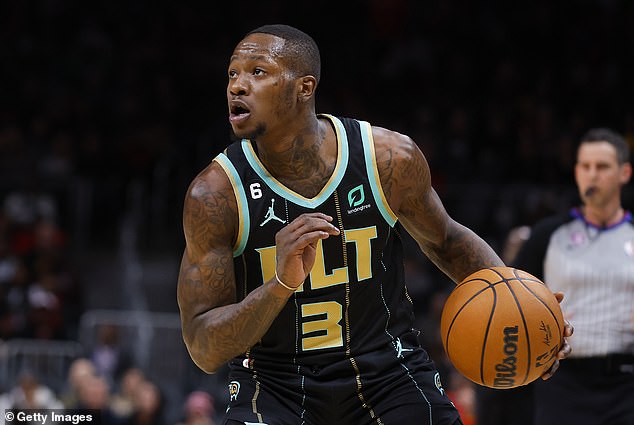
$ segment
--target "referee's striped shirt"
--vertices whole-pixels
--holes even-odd
[[[535,226],[528,241],[522,246],[514,263],[515,266],[543,279],[553,292],[563,292],[565,297],[561,305],[565,317],[574,326],[575,332],[569,340],[574,349],[571,358],[600,357],[615,353],[634,354],[634,226],[631,213],[627,212],[621,221],[608,227],[598,227],[587,222],[576,208],[570,212],[544,220]]]

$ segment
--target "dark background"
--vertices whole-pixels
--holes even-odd
[[[447,197],[448,206],[460,201],[451,187],[476,183],[496,185],[523,183],[544,187],[570,183],[574,141],[591,126],[609,126],[630,136],[634,130],[633,83],[634,5],[626,1],[529,2],[397,1],[302,2],[253,2],[208,4],[192,2],[99,2],[37,1],[3,2],[0,10],[1,24],[0,117],[1,195],[26,187],[54,193],[59,200],[60,222],[70,230],[77,214],[69,184],[76,178],[87,182],[96,195],[90,204],[91,244],[109,243],[126,202],[126,189],[132,181],[140,181],[148,191],[160,191],[166,209],[163,224],[176,229],[184,191],[191,178],[228,144],[227,108],[225,99],[226,67],[231,50],[245,32],[263,23],[286,22],[311,33],[320,46],[323,59],[323,80],[318,92],[318,111],[356,117],[411,135],[430,160],[437,190]],[[524,213],[534,205],[514,205],[514,218],[503,224],[508,228],[493,229],[494,223],[478,223],[477,231],[497,237],[517,222],[531,220]],[[178,230],[166,229],[170,248],[179,246]],[[165,184],[154,188],[161,173]],[[151,234],[146,244],[156,246]]]

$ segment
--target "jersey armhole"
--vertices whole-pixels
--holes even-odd
[[[238,217],[239,221],[238,228],[238,234],[233,249],[233,257],[239,257],[244,251],[249,235],[250,223],[247,199],[239,174],[230,160],[224,153],[220,153],[214,160],[222,167],[230,182],[235,196],[238,209]]]
[[[359,121],[360,128],[363,147],[366,170],[371,190],[377,206],[381,214],[387,223],[392,227],[397,223],[398,218],[389,205],[385,196],[380,180],[376,159],[375,148],[371,125],[367,122],[363,121]]]

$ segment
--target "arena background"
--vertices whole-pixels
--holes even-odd
[[[572,205],[576,200],[572,176],[575,140],[591,126],[609,126],[634,140],[634,3],[625,0],[533,1],[429,1],[249,2],[101,1],[24,0],[0,2],[0,339],[0,403],[6,403],[29,374],[61,399],[69,395],[68,367],[79,356],[93,357],[108,380],[111,395],[120,391],[123,370],[137,365],[162,396],[161,423],[171,424],[184,419],[184,401],[192,391],[203,389],[214,398],[216,415],[223,411],[226,400],[223,371],[210,377],[199,372],[187,357],[180,337],[175,292],[177,271],[182,251],[181,208],[187,184],[228,142],[229,130],[225,97],[226,66],[233,48],[245,32],[264,23],[289,23],[310,33],[320,46],[323,64],[322,81],[317,94],[319,112],[355,117],[408,134],[420,145],[431,165],[435,187],[453,217],[480,233],[502,254],[509,231]],[[452,285],[419,255],[407,259],[407,269],[426,343],[445,374],[445,384],[462,403],[468,416],[471,390],[445,363],[437,340],[439,308]],[[632,198],[628,187],[624,203],[631,209]]]

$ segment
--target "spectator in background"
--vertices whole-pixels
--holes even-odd
[[[120,417],[128,419],[134,415],[135,411],[135,395],[137,391],[145,381],[145,377],[142,371],[137,368],[133,367],[124,371],[120,380],[118,389],[112,396],[110,405],[112,410]]]
[[[64,333],[62,310],[62,304],[57,292],[59,283],[55,274],[51,273],[40,273],[37,280],[31,283],[28,291],[29,315],[29,319],[32,330],[32,337],[39,339],[49,339],[60,338]]]
[[[36,375],[29,371],[23,371],[18,380],[18,384],[8,392],[8,402],[9,408],[20,409],[59,409],[63,408],[63,404],[49,387],[41,383]]]
[[[8,242],[8,238],[2,237],[0,248],[3,242],[5,246],[5,254],[1,257],[4,282],[0,282],[0,304],[4,307],[0,312],[0,336],[4,338],[22,337],[44,339],[63,339],[72,337],[75,333],[79,315],[82,310],[82,305],[78,281],[72,272],[68,257],[65,234],[55,222],[40,220],[27,227],[21,226],[10,232],[12,242]]]
[[[577,330],[571,340],[573,352],[566,362],[562,362],[559,372],[547,383],[535,382],[535,425],[571,424],[582,425],[634,425],[634,224],[631,213],[623,208],[621,200],[622,188],[631,180],[630,147],[620,135],[609,129],[592,129],[582,137],[578,146],[574,174],[581,204],[567,213],[547,218],[535,225],[529,238],[521,248],[515,261],[516,265],[542,279],[554,291],[562,291],[567,295],[561,304],[564,315]]]
[[[214,419],[215,415],[214,400],[207,392],[201,391],[193,391],[188,396],[184,406],[185,416],[185,420],[178,425],[215,425]]]
[[[105,378],[112,385],[120,379],[122,373],[131,366],[131,360],[129,355],[120,342],[119,331],[117,326],[108,324],[104,324],[98,328],[97,341],[90,356],[95,366],[97,373]]]
[[[14,277],[17,271],[18,262],[18,258],[11,252],[8,239],[6,235],[0,232],[0,292],[4,293],[4,291]]]
[[[145,380],[137,386],[134,395],[134,402],[135,412],[129,422],[129,425],[162,425],[165,423],[164,412],[164,406],[165,402],[162,393],[156,384],[150,381]]]
[[[117,415],[110,407],[110,388],[107,381],[102,377],[94,375],[87,377],[80,382],[78,394],[78,408],[85,409],[96,410],[101,411],[102,425],[127,425],[127,419]]]
[[[67,234],[57,223],[49,220],[41,220],[33,225],[34,244],[30,255],[31,267],[36,278],[31,287],[38,289],[33,294],[39,294],[38,308],[45,310],[44,319],[37,326],[43,331],[33,336],[40,338],[55,338],[59,339],[72,338],[76,335],[76,329],[80,314],[83,310],[80,286],[74,272],[69,250]]]
[[[13,275],[2,292],[3,296],[0,323],[0,336],[2,339],[21,338],[28,337],[30,333],[28,313],[29,313],[28,291],[31,280],[31,274],[23,259],[19,257]]]
[[[31,227],[39,220],[48,220],[55,221],[58,217],[58,207],[55,198],[50,194],[43,191],[32,189],[31,186],[37,184],[33,182],[28,187],[23,190],[17,190],[8,194],[4,201],[4,209],[8,217],[17,228],[30,232]]]
[[[64,407],[70,409],[79,407],[79,391],[85,381],[97,375],[93,364],[89,359],[83,358],[78,358],[72,362],[67,373],[66,386],[62,391],[60,397],[64,405]]]

